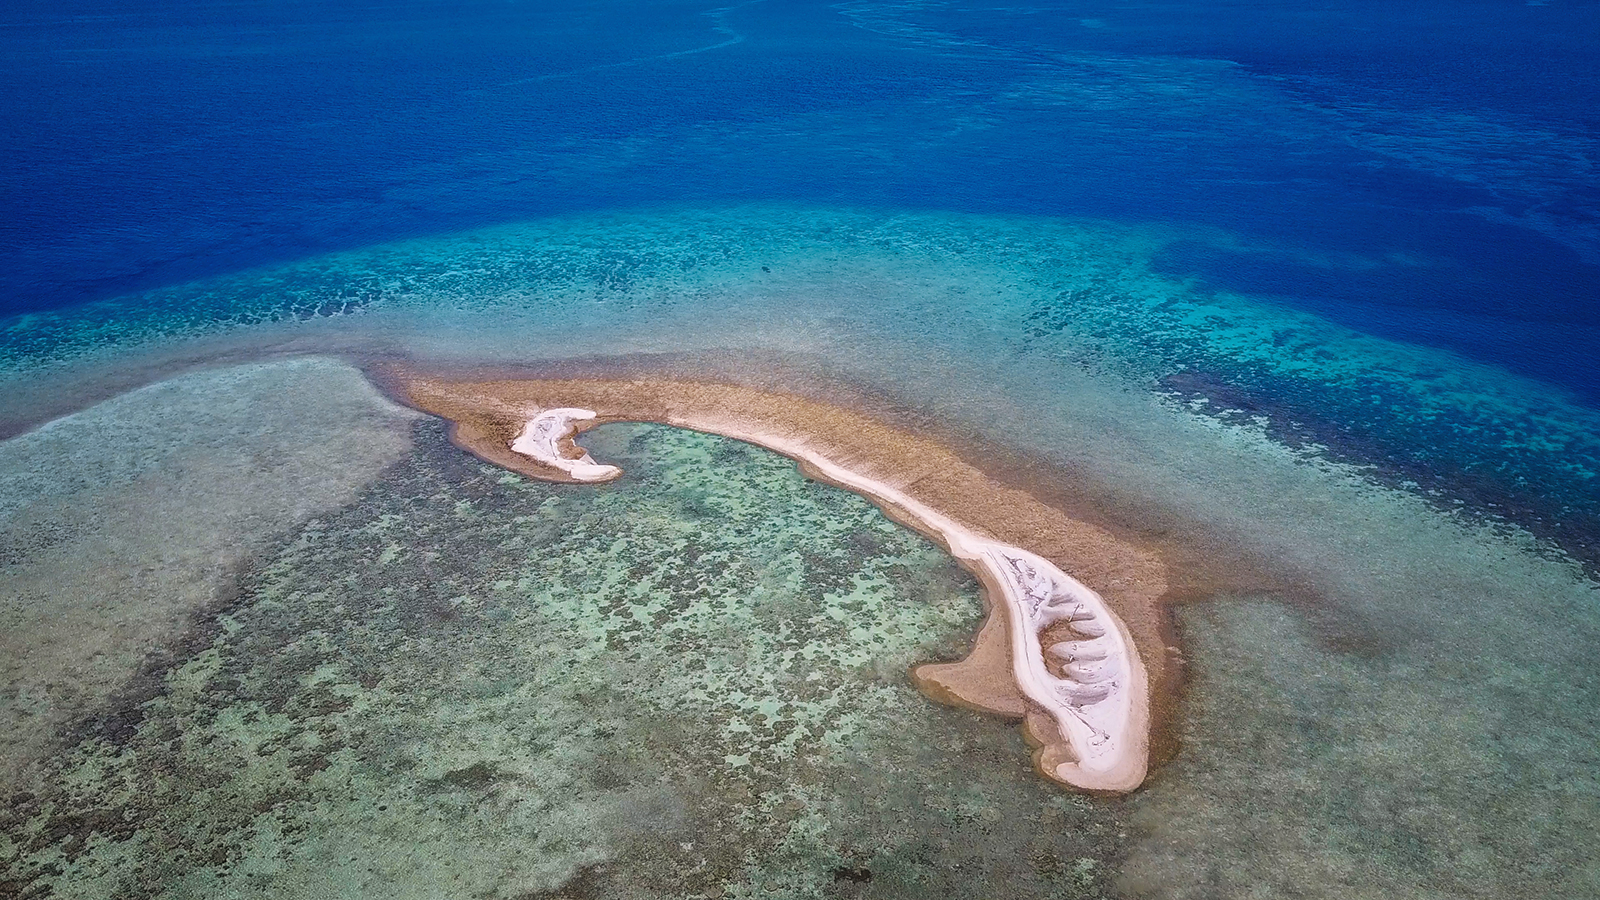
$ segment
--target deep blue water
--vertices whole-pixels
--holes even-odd
[[[1448,347],[1599,399],[1600,273],[1600,3],[1472,0],[992,4],[968,2],[824,3],[760,0],[720,8],[695,2],[49,2],[13,0],[0,18],[4,128],[0,133],[0,304],[6,312],[58,307],[336,249],[575,210],[755,200],[1074,216],[1219,227],[1237,240],[1184,244],[1162,258],[1165,269],[1208,287],[1267,295],[1376,334]]]

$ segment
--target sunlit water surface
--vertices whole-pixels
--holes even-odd
[[[689,2],[131,4],[15,3],[0,30],[8,112],[0,192],[0,376],[0,895],[78,897],[1424,897],[1600,897],[1600,596],[1600,381],[1596,7],[1577,3],[1080,4]],[[1201,597],[1172,616],[1188,680],[1169,727],[1175,753],[1128,799],[1075,797],[1038,780],[1011,724],[935,705],[910,688],[908,665],[959,656],[980,612],[976,586],[951,561],[850,494],[804,481],[785,460],[726,440],[640,425],[602,428],[588,442],[630,475],[601,489],[536,484],[479,463],[447,444],[440,424],[394,405],[352,364],[399,358],[435,365],[656,369],[862,397],[945,436],[1041,461],[1055,490],[1154,540],[1177,535],[1251,563],[1277,589]]]

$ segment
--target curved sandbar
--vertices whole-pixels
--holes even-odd
[[[530,380],[456,383],[401,373],[398,379],[411,403],[455,422],[454,439],[479,456],[538,478],[567,482],[598,482],[617,478],[621,470],[597,463],[572,442],[577,432],[608,421],[652,421],[733,437],[794,458],[809,476],[855,491],[876,503],[893,518],[937,541],[981,580],[990,612],[971,655],[961,663],[920,666],[912,673],[920,688],[939,699],[1024,718],[1038,770],[1053,780],[1088,790],[1122,792],[1137,788],[1147,772],[1149,745],[1149,680],[1131,628],[1096,591],[1069,575],[1054,560],[1070,559],[1072,546],[1082,550],[1093,576],[1133,600],[1134,626],[1157,640],[1152,604],[1167,586],[1158,560],[1084,523],[1067,518],[1022,492],[995,483],[946,451],[853,413],[800,398],[728,385],[675,381]]]

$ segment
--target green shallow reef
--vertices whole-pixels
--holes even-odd
[[[10,804],[5,871],[66,896],[133,896],[382,896],[737,895],[981,896],[998,884],[1021,896],[1456,898],[1600,897],[1600,413],[1552,388],[1436,350],[1367,336],[1261,297],[1236,295],[1171,275],[1183,246],[1289,255],[1330,275],[1439,261],[1317,258],[1291,246],[1248,247],[1227,233],[1071,221],[772,206],[579,215],[372,247],[0,323],[0,504],[0,626],[0,709],[25,715],[0,760],[33,797]],[[870,399],[914,427],[1039,459],[1062,476],[1040,484],[1147,535],[1186,535],[1271,575],[1275,593],[1201,598],[1174,613],[1187,679],[1172,725],[1177,754],[1124,802],[1081,801],[1037,782],[1011,726],[929,704],[904,679],[914,659],[957,655],[977,616],[975,590],[952,564],[848,494],[807,485],[782,460],[669,430],[603,431],[596,455],[623,459],[631,478],[608,488],[548,488],[479,467],[424,426],[407,452],[409,422],[346,363],[379,358],[445,366],[663,372]],[[59,733],[68,747],[41,773],[30,760]],[[62,726],[121,692],[93,726]],[[809,519],[832,523],[808,538],[793,526]],[[178,638],[198,609],[222,609]]]
[[[416,424],[414,450],[342,510],[310,520],[243,571],[233,600],[199,618],[171,648],[149,696],[114,701],[69,734],[39,791],[9,797],[0,842],[4,894],[19,897],[390,897],[987,897],[996,883],[1017,897],[1101,897],[1125,836],[1118,806],[1066,794],[1036,778],[1016,729],[1003,721],[936,705],[913,690],[906,669],[919,660],[960,656],[981,613],[975,582],[943,553],[852,494],[805,480],[788,460],[738,442],[654,425],[608,425],[585,438],[595,453],[628,469],[622,482],[593,488],[540,484],[485,465],[449,445],[438,422]]]

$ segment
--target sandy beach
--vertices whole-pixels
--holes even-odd
[[[622,476],[621,470],[593,459],[571,440],[582,431],[608,422],[648,421],[712,433],[756,444],[794,459],[808,476],[866,496],[889,516],[940,544],[981,581],[989,614],[968,657],[959,663],[918,665],[912,676],[923,692],[937,699],[1023,720],[1037,770],[1047,778],[1088,791],[1125,792],[1141,785],[1148,767],[1152,687],[1169,678],[1156,605],[1168,586],[1164,563],[1155,555],[1004,485],[933,441],[876,422],[864,415],[801,397],[725,384],[671,379],[590,379],[463,381],[392,371],[390,377],[408,403],[452,421],[454,441],[484,459],[539,479],[574,483],[607,481]]]

